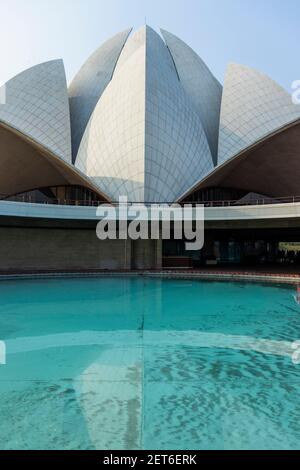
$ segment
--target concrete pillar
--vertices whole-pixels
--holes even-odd
[[[145,269],[160,269],[162,265],[162,240],[136,240],[132,242],[132,269],[136,269],[140,270]]]
[[[163,243],[162,239],[156,241],[156,256],[155,269],[162,269],[163,248]]]

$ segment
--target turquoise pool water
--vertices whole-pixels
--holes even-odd
[[[300,307],[293,298],[295,288],[287,286],[267,286],[255,284],[208,282],[201,281],[148,279],[140,278],[102,278],[13,281],[0,282],[0,340],[5,340],[7,349],[7,365],[0,365],[0,449],[286,449],[300,449],[300,366],[292,361],[292,342],[300,338]]]

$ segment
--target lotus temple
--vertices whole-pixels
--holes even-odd
[[[298,252],[287,248],[300,243],[300,105],[293,104],[290,94],[265,74],[244,65],[228,64],[223,86],[195,51],[172,33],[162,30],[159,34],[147,25],[136,31],[128,30],[119,33],[99,47],[86,61],[68,87],[63,61],[59,59],[37,65],[21,73],[7,82],[0,91],[0,271],[7,272],[48,270],[61,271],[86,270],[127,270],[239,265],[296,265],[300,262]],[[184,240],[98,240],[95,234],[97,220],[95,208],[104,203],[117,203],[119,196],[126,196],[131,203],[199,203],[205,206],[205,246],[200,252],[186,252]]]

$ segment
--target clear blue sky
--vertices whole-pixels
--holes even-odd
[[[142,25],[147,17],[147,23],[156,30],[160,27],[169,30],[183,39],[198,52],[222,83],[227,62],[233,61],[255,67],[268,74],[289,90],[292,81],[300,78],[300,60],[298,52],[300,44],[300,0],[59,0],[0,0],[0,57],[1,61],[0,82],[4,82],[20,71],[38,63],[56,58],[64,58],[68,81],[72,78],[83,62],[103,41],[119,31],[131,26],[137,28]]]

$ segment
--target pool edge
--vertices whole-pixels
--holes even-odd
[[[257,282],[283,283],[292,284],[300,284],[300,274],[253,273],[247,272],[200,272],[183,272],[171,270],[155,271],[112,271],[82,272],[36,272],[24,273],[0,274],[0,281],[14,280],[39,279],[52,279],[93,278],[116,277],[141,277],[150,278],[173,279],[199,279],[215,281],[234,281]]]

